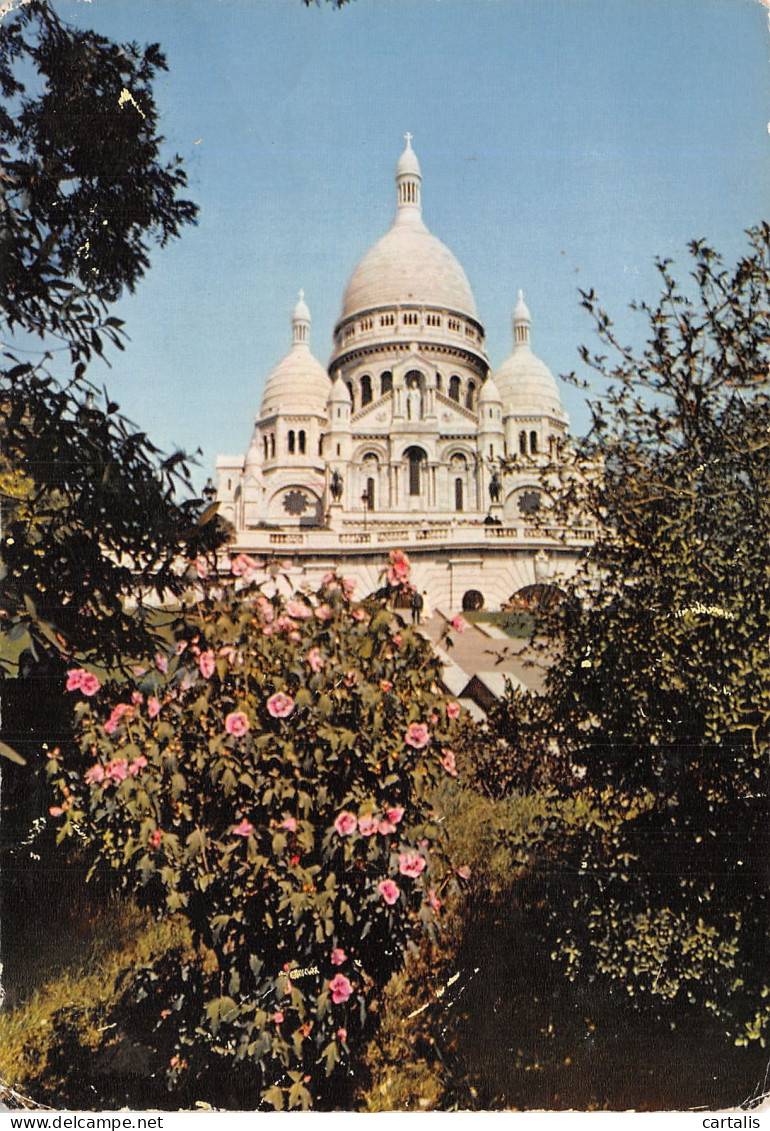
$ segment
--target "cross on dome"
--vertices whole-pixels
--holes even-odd
[[[407,148],[411,149],[411,144],[413,136],[409,131],[404,136],[407,143]]]

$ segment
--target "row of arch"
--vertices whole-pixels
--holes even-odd
[[[287,454],[291,455],[296,454],[305,455],[307,450],[307,438],[305,430],[289,430],[287,435],[286,446]],[[274,459],[276,455],[276,442],[274,433],[264,434],[262,438],[263,444],[263,456],[265,460],[270,459]]]
[[[475,411],[476,405],[477,383],[471,379],[464,388],[461,377],[455,374],[450,377],[445,391],[443,387],[442,374],[436,373],[436,387],[438,392],[443,393],[456,403],[463,404],[466,409]],[[345,381],[350,397],[352,412],[373,402],[375,398],[375,380],[369,373],[363,373],[359,379],[360,398],[357,404],[355,384],[350,380]],[[380,376],[378,397],[382,397],[392,392],[393,386],[393,373],[387,369]],[[419,370],[413,370],[406,374],[405,381],[407,388],[416,383],[421,387],[425,381],[424,375]]]

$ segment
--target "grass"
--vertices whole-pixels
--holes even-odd
[[[473,624],[490,624],[499,628],[509,636],[516,639],[528,639],[532,636],[535,625],[535,619],[532,613],[517,611],[493,611],[479,610],[464,612],[463,616],[466,621]]]

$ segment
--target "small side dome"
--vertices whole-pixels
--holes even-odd
[[[484,382],[479,393],[478,400],[478,405],[487,404],[502,405],[502,399],[497,385],[490,374]]]
[[[331,385],[331,391],[329,397],[329,405],[344,404],[350,407],[351,403],[350,391],[342,379],[339,373]]]
[[[304,301],[304,294],[301,290],[292,317],[292,347],[288,354],[273,370],[268,379],[263,393],[260,416],[264,417],[279,412],[326,417],[326,406],[329,398],[330,380],[325,369],[309,350],[310,313]]]
[[[569,419],[562,405],[558,387],[550,370],[532,351],[530,344],[531,315],[523,297],[523,292],[519,290],[519,299],[513,313],[513,328],[514,346],[513,353],[493,375],[502,400],[505,414],[520,417],[543,415],[552,417],[568,426]]]

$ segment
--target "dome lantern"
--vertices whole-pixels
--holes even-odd
[[[309,347],[310,314],[308,308],[304,301],[304,291],[300,289],[297,302],[292,315],[292,347],[301,346]]]
[[[412,136],[408,131],[405,136],[407,144],[398,162],[396,173],[397,193],[397,222],[421,222],[421,172],[418,160],[411,146]]]
[[[513,330],[514,349],[524,346],[529,346],[530,342],[531,320],[531,314],[524,300],[523,291],[520,288],[517,305],[514,309],[512,318]]]

